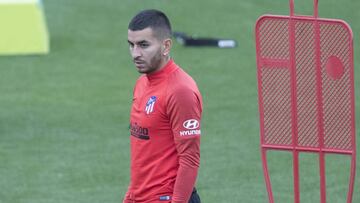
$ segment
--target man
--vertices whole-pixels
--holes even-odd
[[[128,41],[132,58],[138,72],[142,74],[137,81],[133,93],[133,101],[130,118],[131,168],[130,184],[123,203],[201,203],[194,187],[196,180],[200,159],[200,124],[202,109],[202,99],[196,84],[193,79],[174,63],[170,56],[170,51],[172,43],[171,36],[171,25],[165,14],[156,10],[144,10],[137,14],[131,21],[128,28]]]

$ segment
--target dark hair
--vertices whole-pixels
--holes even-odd
[[[132,31],[137,31],[142,30],[146,28],[151,28],[156,33],[156,37],[161,38],[166,38],[171,37],[171,25],[169,20],[166,15],[162,12],[158,10],[152,9],[148,10],[143,10],[133,17],[129,24],[128,29]]]

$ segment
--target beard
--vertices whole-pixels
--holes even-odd
[[[163,59],[160,51],[158,51],[150,60],[149,62],[144,61],[144,63],[137,66],[139,74],[140,73],[145,74],[149,74],[155,72],[162,67],[159,66],[161,66]]]

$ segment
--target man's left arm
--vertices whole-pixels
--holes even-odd
[[[202,109],[202,103],[200,94],[188,89],[181,89],[176,91],[171,96],[168,105],[168,111],[174,135],[174,140],[178,154],[179,160],[179,167],[173,193],[172,203],[187,203],[193,190],[196,180],[200,163],[200,136],[201,134],[200,125]]]

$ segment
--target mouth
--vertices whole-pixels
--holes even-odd
[[[134,60],[134,63],[136,67],[139,71],[145,68],[146,64],[144,61],[136,60]]]
[[[134,64],[137,65],[141,65],[145,64],[145,62],[141,60],[134,60]]]

